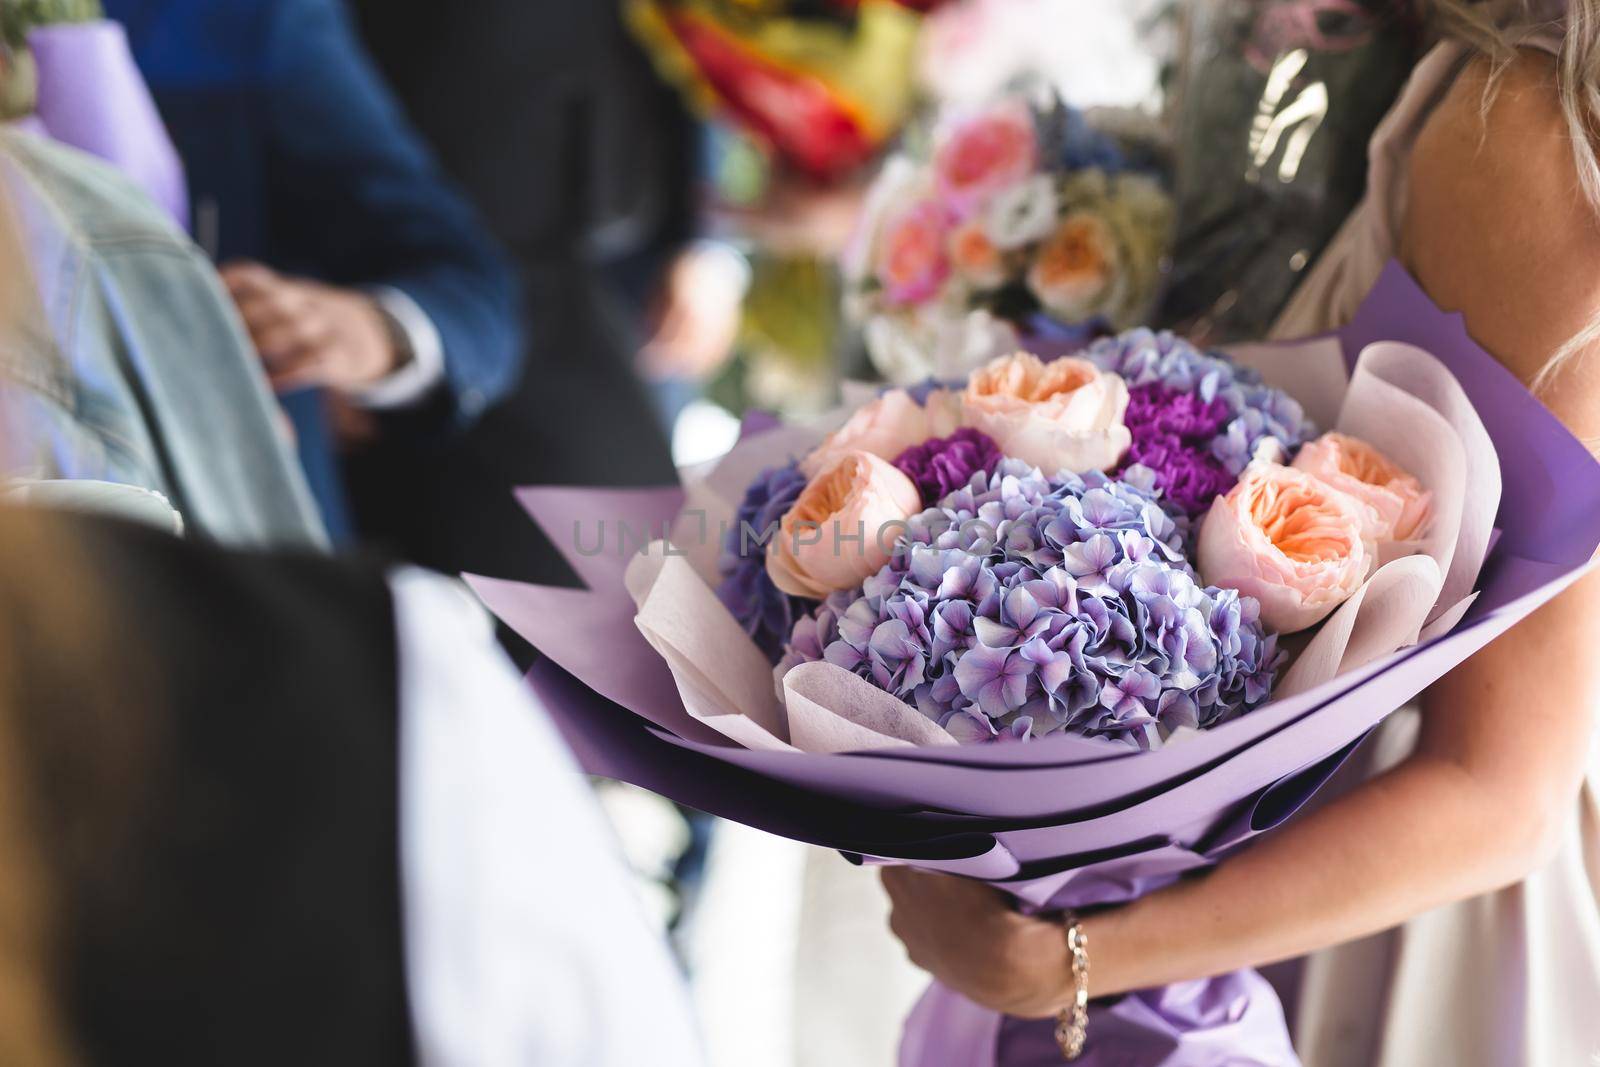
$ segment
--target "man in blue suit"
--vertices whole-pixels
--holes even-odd
[[[382,451],[387,438],[414,448],[419,437],[449,437],[515,386],[521,350],[516,280],[471,209],[440,175],[426,147],[406,122],[354,36],[339,0],[105,0],[106,14],[125,24],[138,62],[187,168],[195,238],[218,262],[267,370],[295,423],[303,461],[334,536],[349,533],[336,449],[341,442]]]

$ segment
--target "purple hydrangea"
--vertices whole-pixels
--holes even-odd
[[[1229,491],[1237,478],[1212,451],[1212,444],[1230,420],[1228,407],[1219,399],[1205,400],[1194,392],[1180,392],[1156,381],[1132,387],[1124,421],[1131,434],[1131,443],[1123,461],[1125,467],[1138,465],[1149,469],[1168,503],[1190,519],[1205,512],[1217,496]]]
[[[894,466],[904,473],[917,485],[925,505],[931,506],[952,492],[967,485],[974,474],[991,470],[1003,457],[998,445],[988,435],[971,428],[960,428],[948,437],[933,439],[907,449],[894,460]]]
[[[764,546],[808,483],[794,461],[786,466],[764,470],[749,487],[729,529],[725,534],[718,567],[723,578],[716,591],[720,600],[740,622],[768,657],[775,660],[792,629],[795,618],[810,609],[809,603],[779,591],[766,571]]]
[[[1182,555],[1178,528],[1149,484],[1091,475],[1051,480],[1017,460],[1007,460],[912,520],[894,558],[858,590],[837,593],[795,623],[784,664],[824,659],[853,672],[918,708],[964,742],[1001,740],[1069,730],[1151,748],[1179,726],[1207,727],[1246,711],[1267,699],[1279,659],[1275,639],[1262,633],[1256,602],[1229,590],[1201,587]]]
[[[1222,354],[1204,352],[1172,333],[1140,328],[1094,342],[1081,354],[1102,369],[1121,375],[1131,388],[1155,383],[1175,392],[1195,395],[1204,405],[1221,404],[1227,416],[1212,437],[1206,450],[1236,480],[1263,440],[1276,438],[1289,456],[1317,432],[1297,402],[1283,392],[1265,385],[1255,371],[1238,365]]]

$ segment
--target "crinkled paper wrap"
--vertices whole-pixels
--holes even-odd
[[[992,881],[1032,909],[1128,900],[1213,861],[1292,815],[1378,722],[1580,576],[1600,541],[1600,465],[1518,382],[1467,337],[1459,317],[1439,312],[1398,265],[1391,265],[1351,325],[1332,337],[1238,353],[1301,398],[1323,422],[1365,436],[1414,471],[1436,497],[1436,521],[1413,554],[1384,561],[1356,598],[1333,614],[1300,652],[1271,702],[1247,715],[1148,753],[1077,736],[1053,736],[1026,744],[971,747],[925,743],[876,696],[856,704],[840,674],[817,668],[794,680],[788,715],[731,621],[710,642],[685,631],[684,612],[704,612],[715,575],[715,550],[668,557],[663,546],[628,573],[638,549],[684,531],[684,507],[727,510],[762,463],[803,452],[821,431],[790,426],[753,437],[688,490],[525,490],[520,499],[571,560],[588,589],[556,590],[469,577],[487,605],[545,654],[528,677],[588,769],[648,787],[694,807],[870,862],[898,862]],[[1095,1025],[1085,1064],[1211,1065],[1219,1047],[1248,1063],[1290,1064],[1280,1011],[1258,979],[1246,972],[1095,1005]],[[1048,1026],[999,1019],[935,985],[910,1022],[902,1060],[905,1067],[1048,1063]],[[595,552],[592,523],[598,515],[641,526],[627,545]],[[665,579],[682,599],[674,610],[650,606]]]

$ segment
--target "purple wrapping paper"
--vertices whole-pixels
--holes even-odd
[[[613,554],[573,560],[589,590],[553,590],[469,577],[485,603],[547,656],[528,676],[587,768],[653,789],[686,804],[788,837],[832,847],[864,862],[899,862],[984,879],[1009,890],[1026,909],[1083,906],[1131,899],[1217,859],[1292,815],[1384,717],[1577,578],[1600,541],[1600,465],[1509,373],[1468,339],[1459,317],[1441,313],[1401,268],[1391,264],[1350,327],[1338,334],[1350,362],[1372,340],[1416,343],[1439,357],[1462,385],[1496,443],[1505,486],[1497,540],[1480,578],[1478,600],[1454,630],[1176,745],[1145,754],[1070,737],[979,749],[929,748],[831,755],[745,750],[686,716],[667,668],[632,626],[633,605],[620,583],[624,561]],[[1278,1003],[1259,976],[1246,972],[1095,1004],[1087,1064],[1178,1067],[1220,1063],[1293,1064]],[[1053,1063],[1048,1024],[1000,1019],[935,986],[909,1021],[902,1066]],[[520,498],[557,544],[567,544],[573,518],[627,515],[664,524],[679,505],[676,493],[530,489]]]
[[[39,70],[38,118],[47,134],[54,140],[105,160],[140,187],[185,230],[189,225],[188,193],[183,168],[145,83],[134,62],[123,27],[114,21],[44,26],[29,33],[29,44]]]
[[[1096,1012],[1092,1026],[1095,1039],[1076,1063],[1084,1067],[1154,1067],[1176,1062],[1233,1067],[1278,1067],[1299,1062],[1290,1047],[1277,1001],[1263,979],[1256,972],[1246,971],[1207,981],[1183,983],[1122,998]],[[1012,1067],[1059,1067],[1063,1060],[1050,1026],[1008,1019],[980,1009],[936,983],[912,1010],[901,1062],[909,1064],[972,1064],[997,1061]]]

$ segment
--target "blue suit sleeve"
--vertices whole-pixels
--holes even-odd
[[[513,271],[465,199],[450,186],[365,53],[339,0],[282,0],[274,5],[267,41],[267,89],[262,103],[271,127],[269,212],[297,220],[292,230],[317,248],[300,249],[296,258],[315,263],[328,282],[345,285],[390,285],[405,292],[431,319],[443,340],[445,372],[458,416],[468,421],[515,385],[522,351],[517,285]]]

